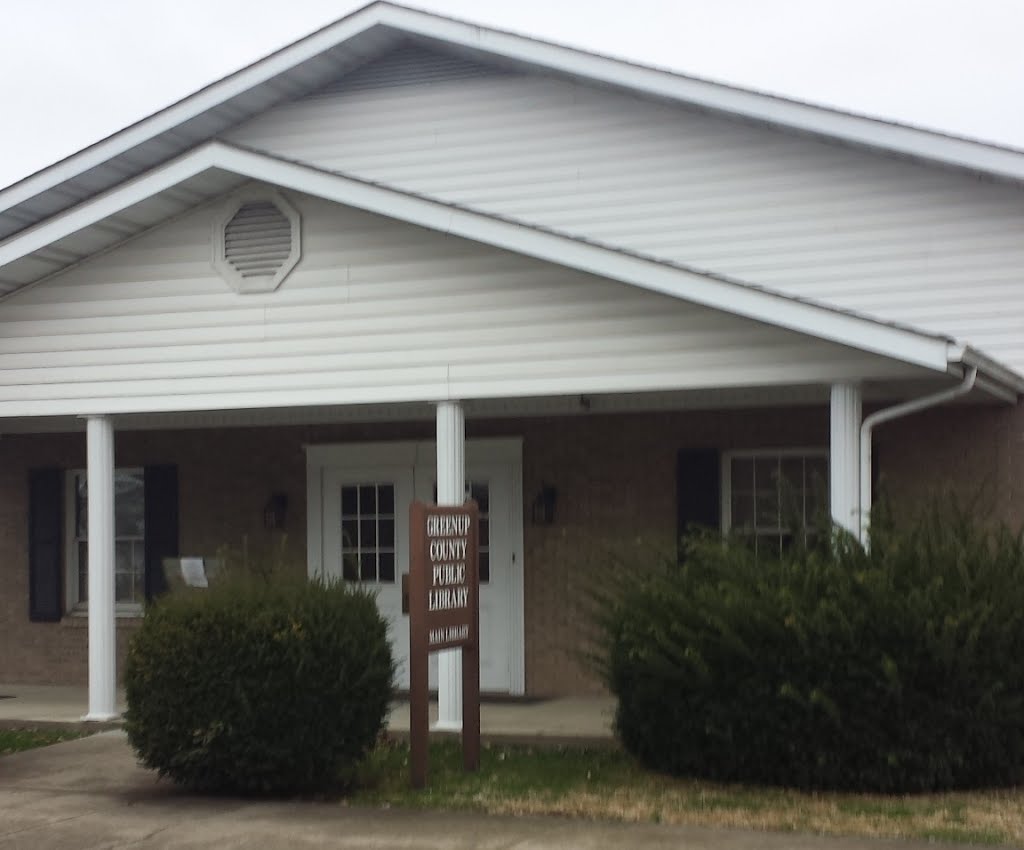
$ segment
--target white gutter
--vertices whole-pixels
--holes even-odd
[[[872,502],[872,483],[871,478],[872,456],[872,434],[874,426],[951,401],[970,392],[974,387],[978,373],[978,367],[971,367],[960,384],[955,387],[874,412],[863,420],[860,433],[860,539],[863,546],[868,547],[868,533]]]

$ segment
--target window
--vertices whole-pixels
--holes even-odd
[[[115,600],[118,614],[132,615],[141,613],[145,598],[145,531],[144,508],[144,473],[142,469],[117,469],[114,476],[115,510]],[[88,487],[87,474],[83,471],[76,471],[69,476],[69,579],[67,583],[69,608],[87,611],[88,593]]]
[[[343,578],[347,581],[358,581],[364,583],[395,583],[395,486],[388,482],[341,486],[342,557]]]
[[[722,518],[724,530],[749,535],[756,549],[778,552],[793,540],[794,533],[812,535],[816,526],[828,511],[828,459],[825,450],[730,451],[723,456]]]

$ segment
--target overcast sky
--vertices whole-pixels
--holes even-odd
[[[1024,12],[1022,0],[538,0],[415,0],[411,5],[488,25],[706,78],[1024,149],[1024,50],[1021,37]],[[16,181],[365,4],[356,0],[177,0],[0,0],[0,187]]]

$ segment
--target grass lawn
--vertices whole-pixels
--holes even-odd
[[[34,728],[12,729],[0,728],[0,756],[74,739],[82,737],[90,733],[82,731],[73,731],[58,729],[44,729]]]
[[[461,769],[461,750],[455,742],[432,742],[427,789],[416,791],[409,788],[408,745],[396,742],[383,744],[372,755],[364,769],[364,787],[351,798],[356,803],[428,808],[465,809],[499,814],[538,814],[846,835],[928,839],[987,844],[1024,845],[1024,789],[903,796],[815,793],[675,779],[645,771],[623,752],[609,749],[536,749],[508,746],[484,747],[480,772],[466,775]]]

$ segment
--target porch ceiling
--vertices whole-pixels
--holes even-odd
[[[504,419],[693,410],[827,406],[829,402],[829,387],[825,385],[796,385],[790,386],[701,389],[688,391],[578,395],[522,398],[468,399],[463,402],[467,420]],[[116,430],[147,430],[290,426],[351,423],[434,422],[434,405],[426,403],[374,404],[196,411],[115,416]],[[869,406],[885,405],[925,395],[956,383],[953,378],[868,382],[863,388],[863,402]],[[85,419],[77,417],[54,416],[0,419],[0,440],[4,434],[85,432]],[[976,389],[956,404],[994,404],[1002,400],[980,389]]]

